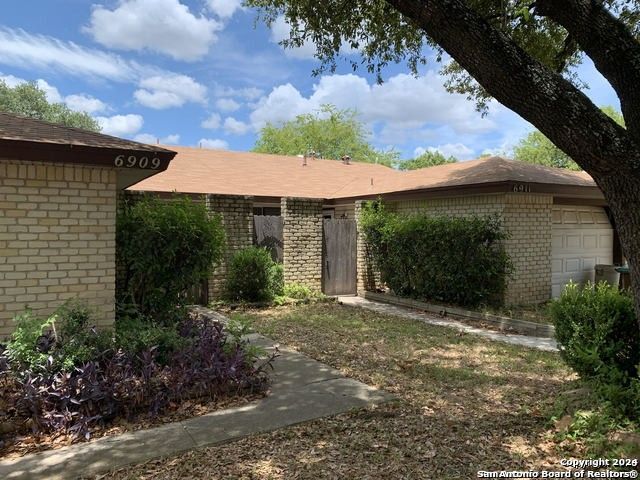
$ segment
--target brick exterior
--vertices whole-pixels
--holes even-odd
[[[551,293],[551,214],[553,199],[552,195],[538,195],[522,193],[496,194],[407,201],[387,202],[388,210],[403,213],[426,212],[432,214],[459,216],[496,214],[502,218],[504,226],[511,236],[505,243],[506,250],[514,265],[514,272],[509,281],[505,298],[505,304],[534,304],[549,300]],[[358,290],[372,289],[379,284],[379,278],[369,259],[365,243],[359,233],[358,252]],[[356,202],[356,213],[359,218],[360,202]]]
[[[74,165],[50,165],[28,162],[2,160],[0,164],[0,337],[10,334],[13,330],[12,317],[28,305],[37,315],[48,315],[68,299],[77,297],[86,301],[95,308],[97,326],[105,327],[113,324],[115,317],[115,257],[116,171],[112,169]]]
[[[219,299],[224,292],[224,286],[226,281],[229,262],[236,252],[253,245],[253,197],[245,196],[213,195],[207,195],[206,200],[207,209],[212,213],[221,215],[226,238],[225,252],[220,266],[215,269],[209,279],[209,301]]]
[[[514,273],[509,282],[505,300],[506,304],[532,304],[544,302],[551,297],[552,271],[552,215],[553,197],[549,195],[515,194],[506,194],[503,215],[504,226],[510,234],[510,238],[506,242],[506,250],[514,265]]]
[[[283,240],[284,246],[283,253],[284,275],[285,283],[297,282],[320,291],[322,287],[322,255],[323,219],[322,212],[323,204],[322,200],[294,198],[281,198],[281,210],[283,218]]]

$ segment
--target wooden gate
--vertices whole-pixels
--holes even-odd
[[[323,292],[327,295],[344,295],[355,294],[357,289],[356,276],[357,255],[356,251],[357,243],[357,233],[355,220],[345,219],[325,219],[323,233]]]
[[[270,252],[274,261],[279,262],[283,262],[283,220],[281,216],[268,216],[254,215],[253,219],[254,227],[254,237],[253,241],[254,245],[267,248]]]

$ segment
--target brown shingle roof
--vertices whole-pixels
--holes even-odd
[[[0,112],[0,140],[24,142],[32,142],[42,144],[68,145],[111,149],[171,153],[171,151],[160,147],[145,144],[76,128],[69,127],[7,113]]]
[[[132,186],[129,190],[139,190],[169,192],[176,191],[183,193],[208,193],[278,197],[334,198],[334,192],[347,188],[349,184],[373,177],[378,180],[390,175],[397,175],[396,170],[380,165],[352,162],[348,166],[339,161],[307,159],[307,166],[302,166],[303,159],[298,157],[182,147],[171,147],[179,153],[173,160],[168,170]]]
[[[302,158],[287,156],[180,147],[171,147],[179,153],[166,171],[130,187],[130,190],[193,193],[208,193],[273,197],[299,197],[332,199],[367,196],[394,192],[513,182],[592,187],[596,186],[590,176],[583,172],[574,172],[494,157],[403,172],[379,165],[353,162],[348,166],[339,161],[307,159],[307,166],[302,166]]]

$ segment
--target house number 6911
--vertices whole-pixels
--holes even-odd
[[[138,157],[133,155],[127,156],[122,154],[115,157],[114,164],[116,167],[137,168],[145,169],[147,168],[156,169],[160,167],[161,162],[159,158],[157,157],[150,159],[146,156]]]
[[[525,184],[515,184],[513,187],[513,192],[522,193],[527,193],[531,191],[530,186],[531,185]]]

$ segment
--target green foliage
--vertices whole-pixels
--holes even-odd
[[[313,297],[317,295],[317,293],[309,287],[298,283],[291,283],[285,285],[283,295],[289,298],[298,299],[308,299]]]
[[[613,413],[631,418],[640,418],[640,334],[638,330],[633,300],[627,292],[619,291],[617,287],[602,282],[596,285],[587,284],[584,288],[572,283],[566,287],[560,298],[552,303],[550,309],[556,329],[556,338],[560,346],[560,352],[566,363],[588,382]]]
[[[401,170],[412,170],[434,166],[448,164],[458,162],[454,156],[446,157],[439,151],[431,152],[433,151],[428,151],[413,159],[397,162],[398,168]]]
[[[163,200],[150,196],[146,196],[138,200],[127,203],[117,217],[117,261],[125,273],[116,293],[120,307],[130,304],[142,315],[158,322],[173,322],[177,320],[177,310],[188,301],[185,291],[203,281],[221,258],[224,242],[224,233],[219,216],[209,217],[205,206],[186,197]]]
[[[231,260],[228,269],[228,274],[225,289],[228,300],[255,301],[269,301],[282,292],[282,285],[283,271],[281,266],[274,262],[269,251],[265,248],[252,246],[236,253]]]
[[[46,93],[35,82],[21,84],[10,88],[4,81],[0,80],[0,111],[20,115],[66,126],[79,128],[92,131],[99,132],[101,129],[97,121],[85,112],[77,112],[70,109],[63,103],[49,103],[46,97]]]
[[[51,329],[56,319],[55,314],[45,319],[37,317],[29,308],[23,312],[18,314],[14,317],[15,329],[7,346],[7,355],[10,361],[14,365],[18,365],[22,368],[28,368],[35,369],[46,364],[49,355],[37,348],[38,340]]]
[[[92,313],[87,305],[78,301],[70,301],[63,305],[52,315],[47,318],[35,316],[29,308],[15,317],[16,327],[7,346],[7,354],[12,365],[19,370],[44,371],[70,371],[86,362],[97,358],[114,347],[110,332],[99,332],[91,325]]]
[[[322,292],[313,289],[305,285],[295,282],[291,283],[285,284],[281,294],[274,298],[274,303],[277,305],[283,305],[305,301],[317,300],[326,298]]]
[[[323,105],[320,110],[310,114],[299,115],[294,120],[278,125],[268,124],[262,129],[253,150],[262,153],[289,155],[303,155],[313,151],[325,158],[337,160],[348,154],[354,161],[383,164],[389,166],[397,159],[397,152],[393,151],[382,152],[374,149],[366,140],[367,134],[362,123],[358,120],[356,112],[352,110],[340,110],[330,105]]]
[[[567,169],[577,171],[581,170],[577,163],[556,146],[545,136],[540,132],[536,130],[521,139],[514,149],[514,159],[529,163]],[[610,106],[606,106],[601,109],[619,124],[624,126],[624,119],[620,113]]]
[[[157,361],[164,365],[174,352],[178,351],[184,346],[186,341],[184,337],[179,334],[175,325],[165,325],[155,323],[139,315],[132,316],[121,316],[116,319],[116,343],[123,351],[138,355],[146,351],[154,349],[157,355]]]
[[[556,337],[561,347],[561,354],[567,363],[583,378],[595,378],[612,369],[632,378],[638,376],[638,365],[640,361],[640,338],[632,299],[628,294],[603,282],[596,285],[589,284],[583,288],[573,283],[566,287],[559,299],[553,302],[550,307],[556,330]]]
[[[363,209],[361,220],[363,231],[383,280],[397,295],[468,306],[487,305],[498,305],[502,303],[508,275],[511,271],[511,263],[505,251],[503,242],[507,237],[496,217],[471,217],[467,218],[431,217],[423,214],[401,215],[387,212],[381,203],[377,202]]]

